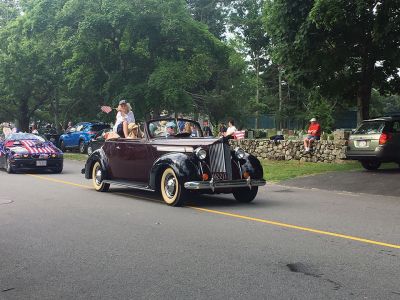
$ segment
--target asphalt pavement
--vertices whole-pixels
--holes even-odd
[[[0,299],[400,299],[400,224],[398,218],[400,211],[400,196],[394,195],[362,193],[325,188],[323,179],[316,190],[306,186],[289,186],[287,182],[280,185],[269,184],[260,190],[256,200],[249,204],[236,203],[231,195],[203,196],[192,198],[185,208],[173,208],[163,204],[157,194],[112,187],[109,193],[100,193],[93,190],[90,181],[84,179],[80,171],[83,163],[66,161],[64,174],[8,174],[0,171]]]

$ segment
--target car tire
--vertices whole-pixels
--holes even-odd
[[[57,167],[53,169],[52,168],[53,173],[58,174],[62,173],[63,170],[63,166],[59,167]]]
[[[106,192],[109,190],[110,184],[106,183],[105,184],[103,180],[104,174],[104,170],[101,165],[99,161],[96,161],[93,167],[92,172],[92,177],[93,185],[96,191],[102,192]]]
[[[61,141],[60,144],[60,150],[63,152],[67,151],[66,150],[65,146],[64,141]]]
[[[14,173],[14,170],[12,166],[11,165],[9,158],[6,158],[5,163],[5,169],[8,174],[10,174]]]
[[[364,169],[371,171],[376,170],[380,167],[381,163],[381,162],[374,160],[364,160],[366,161],[361,161],[361,163]]]
[[[185,191],[182,185],[181,185],[175,172],[172,168],[168,168],[164,170],[161,179],[160,188],[162,197],[165,203],[170,206],[182,206],[185,202],[187,191]]]
[[[83,140],[82,139],[79,143],[79,152],[82,154],[86,153],[86,146]]]
[[[244,203],[248,203],[254,200],[258,192],[258,187],[256,186],[257,187],[253,187],[250,189],[246,187],[241,188],[237,188],[232,191],[233,195],[238,202]]]
[[[93,151],[91,146],[89,145],[88,144],[87,151],[88,156],[90,156],[91,155]]]

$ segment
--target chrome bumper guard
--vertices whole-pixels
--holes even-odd
[[[250,189],[253,187],[258,186],[264,186],[267,182],[263,179],[252,179],[248,178],[248,179],[235,180],[219,181],[214,181],[213,179],[209,181],[200,181],[186,182],[184,185],[185,188],[189,190],[200,190],[209,189],[213,191],[216,189],[232,188],[247,187]]]

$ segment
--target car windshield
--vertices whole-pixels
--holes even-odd
[[[355,134],[381,134],[386,124],[384,121],[367,121],[369,122],[364,122],[356,129]]]
[[[6,140],[14,141],[25,140],[37,140],[41,142],[45,142],[46,140],[46,139],[40,136],[34,134],[28,133],[14,133],[7,136]]]
[[[170,137],[179,138],[190,138],[203,137],[202,130],[197,122],[185,119],[166,118],[161,120],[153,121],[148,122],[148,131],[151,138],[166,138]]]

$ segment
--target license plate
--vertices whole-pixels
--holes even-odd
[[[47,161],[36,161],[36,166],[47,166]]]
[[[359,141],[358,144],[358,146],[362,148],[363,147],[367,147],[367,141]]]

